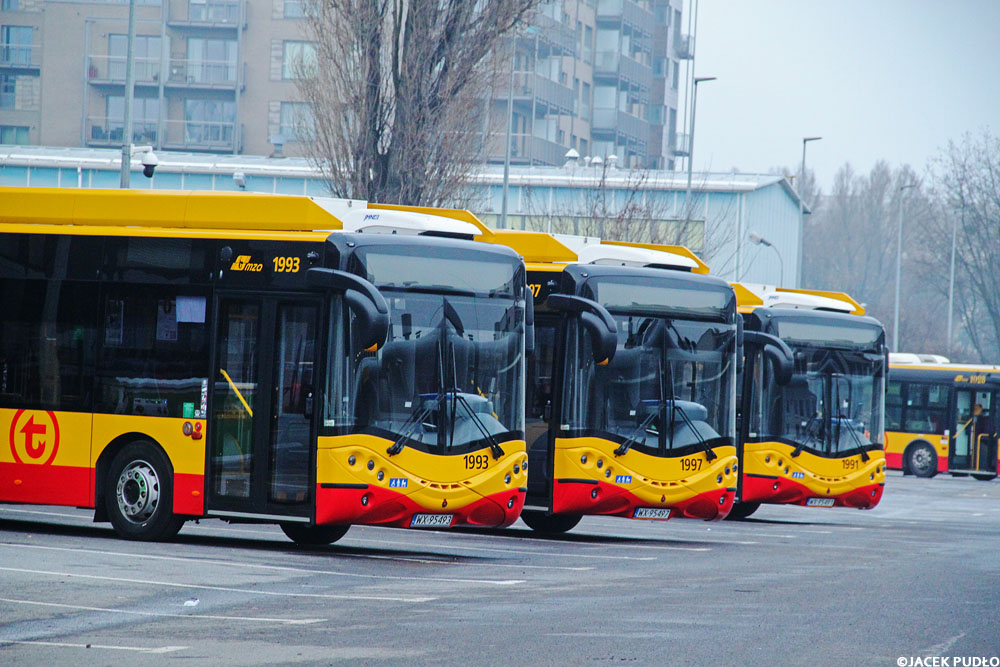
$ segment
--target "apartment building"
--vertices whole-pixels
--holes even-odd
[[[488,121],[486,152],[490,163],[504,162],[509,107],[512,164],[563,165],[567,151],[576,150],[580,158],[616,156],[619,166],[672,169],[679,142],[676,134],[681,62],[692,57],[691,39],[681,31],[682,0],[550,0],[540,5],[529,29],[518,39],[509,67],[499,78],[510,77],[509,86],[495,85]]]
[[[265,155],[303,153],[300,138],[309,136],[308,115],[297,98],[296,80],[297,64],[310,59],[311,47],[303,38],[303,0],[136,0],[136,39],[134,47],[135,95],[133,106],[134,141],[164,150]],[[125,0],[0,0],[0,143],[57,146],[112,147],[122,145],[123,134],[129,1]]]

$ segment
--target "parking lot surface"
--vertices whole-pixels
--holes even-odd
[[[154,544],[118,540],[107,524],[92,524],[92,512],[64,507],[0,506],[0,664],[155,664],[182,660],[211,664],[435,662],[449,664],[717,664],[896,665],[901,657],[1000,656],[1000,483],[942,476],[928,480],[892,474],[881,504],[873,511],[764,506],[747,522],[645,521],[587,517],[567,535],[544,539],[519,522],[504,531],[417,531],[354,526],[338,544],[312,550],[295,546],[274,525],[230,525],[213,519],[187,525],[172,543]]]

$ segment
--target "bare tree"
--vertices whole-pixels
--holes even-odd
[[[310,3],[305,30],[315,49],[315,60],[303,57],[298,65],[301,97],[310,104],[314,115],[314,155],[334,195],[407,205],[433,205],[450,203],[465,188],[472,164],[476,161],[482,102],[491,78],[486,70],[493,60],[489,56],[538,0],[314,0]]]
[[[928,311],[940,312],[940,295],[935,285],[928,283],[925,278],[927,244],[923,232],[938,213],[932,197],[924,191],[921,179],[906,165],[893,171],[886,162],[879,161],[867,175],[857,175],[848,163],[837,172],[831,194],[823,198],[810,217],[805,230],[804,281],[806,287],[844,291],[866,305],[869,313],[882,321],[891,337],[894,309],[897,244],[900,203],[903,196],[903,233],[900,310],[900,333],[901,349],[918,352],[939,352],[945,343],[940,330],[940,319],[928,317]],[[902,185],[916,184],[916,188],[901,190]]]
[[[950,271],[952,224],[957,224],[955,295],[956,311],[971,350],[967,352],[959,348],[959,356],[986,363],[1000,363],[1000,270],[1000,181],[1000,138],[985,130],[978,136],[966,135],[958,145],[952,141],[933,164],[935,188],[941,213],[926,224],[924,237],[927,249],[926,274],[946,303],[936,318],[939,328],[946,319],[947,291]]]

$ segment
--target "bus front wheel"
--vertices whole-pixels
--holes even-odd
[[[937,472],[937,456],[933,448],[928,443],[918,443],[910,448],[908,456],[909,469],[914,475],[924,478],[932,478]]]
[[[172,513],[173,504],[172,473],[169,461],[160,448],[150,442],[138,441],[127,445],[115,455],[109,468],[104,496],[106,512],[117,534],[124,538],[134,540],[159,541],[168,540],[175,536],[184,523],[184,519]]]
[[[297,544],[308,546],[324,546],[335,542],[345,535],[350,527],[349,525],[318,525],[312,526],[295,523],[282,523],[280,526],[285,535]]]
[[[537,532],[544,533],[564,533],[570,530],[578,524],[582,516],[574,515],[551,515],[541,511],[533,510],[523,510],[521,514],[521,519],[531,528]]]
[[[735,504],[728,515],[724,518],[727,520],[742,520],[747,518],[755,512],[760,507],[760,503],[750,502],[741,502]]]

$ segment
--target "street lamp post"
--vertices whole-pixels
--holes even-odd
[[[957,236],[957,219],[953,215],[951,256],[950,261],[950,271],[948,299],[947,334],[946,353],[950,358],[952,347],[953,315],[954,283],[956,254]],[[963,199],[961,203],[961,208],[962,226],[964,231],[964,222],[965,204]]]
[[[691,200],[692,172],[693,152],[695,125],[695,114],[697,95],[697,87],[700,82],[715,81],[718,77],[695,77],[693,83],[693,93],[692,98],[690,132],[688,139],[688,159],[687,182],[685,204],[686,213],[685,218],[686,222],[690,221],[692,209]]]
[[[894,314],[893,327],[893,339],[892,352],[898,352],[899,328],[899,316],[901,273],[902,221],[903,223],[903,192],[907,189],[915,187],[916,183],[911,183],[899,186],[899,213],[897,229],[896,277],[895,284]]]
[[[796,286],[801,288],[803,283],[802,274],[804,247],[804,206],[803,193],[805,182],[804,177],[805,171],[806,147],[808,142],[821,140],[823,137],[805,137],[802,141],[802,156],[798,190],[799,196],[799,219],[800,223],[799,236]]]
[[[779,281],[777,286],[780,287],[783,283],[783,260],[781,255],[777,248],[768,240],[752,230],[748,235],[749,240],[757,245],[761,245],[772,248],[775,252],[778,258],[779,264]]]
[[[133,60],[135,36],[135,0],[130,0],[129,7],[128,29],[126,63],[126,84],[125,89],[124,112],[123,144],[122,149],[120,179],[120,187],[127,190],[130,186],[130,168],[132,152],[132,104],[134,92],[135,77]]]

